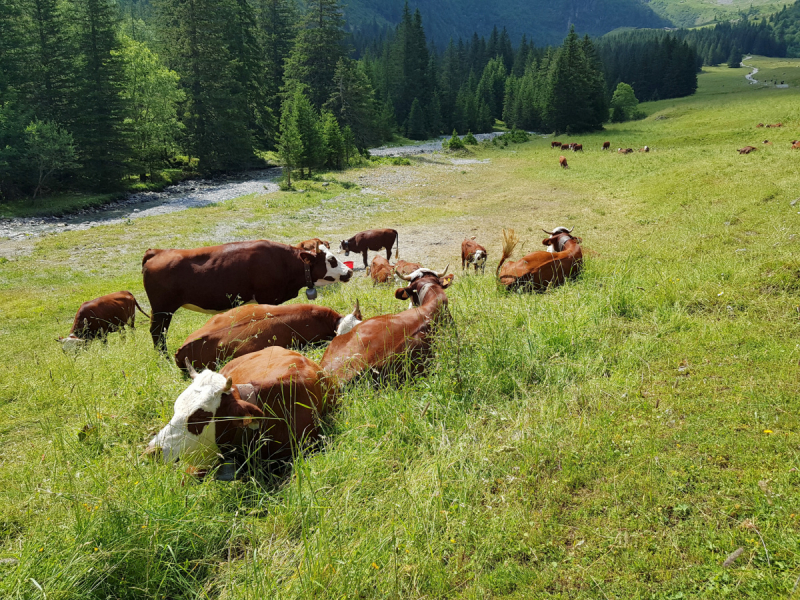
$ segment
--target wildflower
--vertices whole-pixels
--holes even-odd
[[[450,539],[451,543],[456,543],[456,540],[452,538]]]
[[[371,565],[374,569],[379,570],[379,567],[374,561]]]
[[[768,434],[772,434],[773,432],[772,430],[766,429],[763,432],[763,433]]]

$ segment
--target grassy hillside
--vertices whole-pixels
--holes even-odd
[[[524,33],[539,46],[561,43],[572,23],[580,34],[601,35],[618,27],[658,27],[669,25],[668,21],[655,14],[647,4],[638,0],[574,0],[562,3],[539,1],[508,0],[500,3],[485,2],[480,0],[434,0],[430,2],[409,0],[411,10],[420,9],[426,33],[437,44],[446,45],[449,39],[470,38],[474,32],[488,36],[494,27],[506,27],[515,45]],[[386,23],[394,25],[400,21],[405,0],[351,0],[346,4],[345,12],[348,22],[357,27],[374,21],[379,25]]]
[[[685,27],[692,27],[738,18],[743,12],[749,16],[764,16],[779,11],[784,5],[793,3],[776,0],[651,0],[648,5],[659,15],[673,22],[676,26]]]
[[[747,86],[742,69],[709,69],[695,97],[640,105],[649,118],[566,140],[583,142],[585,153],[569,155],[571,169],[562,171],[548,137],[520,145],[481,148],[473,158],[489,162],[453,164],[448,158],[425,156],[410,166],[381,166],[335,175],[358,186],[304,182],[306,192],[244,197],[221,205],[23,242],[0,241],[0,252],[16,256],[0,268],[0,598],[601,598],[640,599],[789,597],[800,571],[798,364],[800,357],[800,220],[798,154],[787,147],[800,129],[800,92]],[[174,366],[153,351],[145,326],[74,356],[65,355],[52,338],[65,334],[80,301],[123,288],[144,301],[139,260],[147,247],[184,247],[258,237],[295,241],[317,235],[333,241],[375,225],[399,229],[402,257],[439,267],[456,262],[463,236],[474,235],[490,249],[486,276],[458,276],[448,293],[456,328],[442,335],[431,375],[403,386],[375,389],[365,382],[347,391],[325,425],[325,448],[302,458],[285,479],[198,483],[177,467],[153,464],[140,455],[149,437],[165,423],[185,383]],[[515,227],[528,250],[538,247],[544,226],[575,225],[588,257],[580,279],[543,295],[504,294],[493,283],[502,227]],[[358,298],[366,316],[404,309],[393,293],[358,276],[348,284],[322,292],[319,302],[344,311]],[[179,311],[168,340],[171,350],[207,317]],[[613,147],[649,145],[654,151],[626,156],[598,150],[606,138]],[[742,157],[734,149],[767,136],[775,143]],[[729,570],[720,565],[739,546],[744,551]],[[758,122],[784,122],[782,130],[755,130]]]

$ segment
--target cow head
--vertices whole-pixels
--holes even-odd
[[[473,261],[476,266],[480,268],[484,268],[487,259],[487,255],[486,251],[482,249],[477,249],[474,255]]]
[[[87,344],[88,340],[80,338],[73,333],[66,337],[61,337],[57,338],[57,342],[61,343],[62,349],[66,352],[74,352],[82,348]]]
[[[300,254],[301,259],[310,267],[310,273],[314,286],[321,287],[329,285],[338,281],[347,282],[352,276],[352,270],[343,264],[329,249],[324,246],[319,246],[316,253],[301,251]]]
[[[349,242],[346,240],[341,240],[340,247],[340,251],[344,252],[345,256],[349,256],[350,251],[349,246]]]
[[[231,379],[207,369],[197,374],[187,357],[186,364],[192,383],[176,400],[172,419],[149,443],[146,453],[159,454],[165,463],[174,462],[183,456],[190,459],[194,467],[199,467],[212,465],[218,452],[219,429],[227,430],[246,427],[259,428],[258,419],[263,419],[264,413],[254,404],[236,399],[231,392],[233,385]],[[251,385],[238,386],[239,397],[249,400],[255,395]]]
[[[336,334],[337,336],[346,334],[363,321],[358,300],[356,300],[355,308],[352,313],[345,315],[337,322],[336,329]]]
[[[413,306],[420,306],[424,300],[427,291],[433,286],[438,286],[442,289],[445,289],[451,285],[455,275],[444,276],[450,266],[448,265],[443,272],[439,273],[429,269],[421,268],[408,275],[397,274],[402,279],[411,283],[405,288],[396,289],[395,296],[398,300],[405,300],[410,299]]]
[[[551,232],[543,229],[550,237],[542,241],[543,245],[547,246],[547,252],[559,252],[563,251],[564,246],[569,239],[572,239],[571,232],[575,228],[569,229],[563,226],[559,226]]]

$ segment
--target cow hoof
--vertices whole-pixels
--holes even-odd
[[[230,462],[224,462],[217,471],[215,476],[215,480],[222,481],[234,481],[236,478],[236,469],[234,463]]]

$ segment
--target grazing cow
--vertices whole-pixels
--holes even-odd
[[[646,153],[650,151],[650,148],[647,146],[643,146],[645,147],[641,148],[640,152],[642,152]]]
[[[744,154],[748,154],[756,150],[756,147],[750,146],[746,146],[742,148],[737,150],[740,155]]]
[[[196,368],[217,369],[220,363],[273,346],[287,348],[331,340],[336,336],[349,331],[363,319],[357,301],[354,311],[344,316],[330,308],[313,304],[267,305],[244,305],[212,317],[205,325],[188,336],[175,355],[175,362],[179,368],[184,369],[186,364],[191,364]]]
[[[496,273],[500,281],[507,289],[543,291],[549,287],[563,284],[566,279],[576,277],[582,268],[582,261],[581,238],[573,237],[570,233],[562,231],[546,239],[542,243],[547,246],[554,245],[562,250],[553,252],[538,251],[530,253],[518,261],[503,264],[513,251],[516,241],[504,243],[503,254]],[[512,229],[511,236],[515,238]]]
[[[800,141],[794,140],[796,141],[792,141],[791,149],[800,149]]]
[[[605,141],[602,145],[602,150],[610,150],[610,141]]]
[[[778,122],[778,123],[770,125],[768,125],[768,127],[777,128],[779,128],[783,126],[782,122]]]
[[[294,245],[293,247],[299,249],[304,250],[310,252],[316,252],[319,246],[324,246],[328,249],[330,249],[330,245],[329,241],[326,241],[319,238],[313,238]]]
[[[318,437],[317,417],[325,412],[334,399],[328,395],[319,365],[297,352],[277,347],[271,347],[234,359],[218,373],[207,369],[198,374],[189,364],[185,365],[193,382],[176,400],[172,419],[149,443],[146,453],[159,456],[167,464],[183,458],[196,468],[207,468],[215,464],[218,454],[233,449],[248,448],[263,460],[289,460],[299,447]]]
[[[569,168],[566,157],[562,155],[559,158],[559,164],[563,169],[567,169]]]
[[[574,152],[578,152],[578,151],[582,152],[583,151],[582,144],[576,143],[572,146],[573,153]]]
[[[419,269],[410,275],[402,275],[403,280],[409,282],[408,287],[395,290],[395,297],[400,300],[410,299],[414,306],[399,313],[374,317],[364,321],[347,334],[335,337],[323,355],[320,365],[336,384],[344,385],[360,374],[370,370],[382,378],[388,376],[401,377],[409,369],[412,374],[424,374],[427,359],[431,356],[433,336],[436,326],[449,317],[445,290],[452,282],[453,275],[444,277],[447,268],[441,274],[428,269]]]
[[[573,142],[566,145],[566,147],[569,150],[573,150],[573,149],[576,144],[576,143]],[[565,147],[562,143],[562,148],[564,148]]]
[[[623,154],[628,154],[633,153],[633,149],[631,148],[622,149],[624,148],[618,148],[618,153]]]
[[[391,249],[394,244],[397,243],[395,258],[399,257],[399,236],[397,231],[393,229],[375,229],[361,232],[352,237],[347,240],[342,240],[340,246],[340,250],[345,252],[345,256],[349,256],[349,252],[361,253],[363,258],[364,268],[367,269],[367,258],[368,250],[379,251],[386,248],[387,256],[387,260],[391,258]]]
[[[126,325],[134,327],[136,309],[149,318],[151,317],[143,310],[134,297],[129,291],[120,291],[97,298],[83,303],[76,313],[70,333],[66,338],[60,336],[57,341],[61,342],[63,350],[72,349],[82,345],[93,339],[105,337],[107,333],[124,329]]]
[[[560,141],[552,141],[551,144],[551,148],[561,148],[562,144]]]
[[[475,236],[472,237],[463,241],[461,249],[462,263],[462,272],[468,264],[473,264],[476,272],[478,271],[479,266],[484,273],[487,256],[487,252],[485,248],[475,242]]]
[[[756,128],[763,128],[764,126],[764,124],[762,123],[758,123],[756,126]]]
[[[418,263],[414,263],[403,260],[398,260],[395,266],[395,273],[397,276],[402,278],[403,276],[408,275],[422,268],[422,265]]]
[[[316,297],[315,286],[325,286],[337,281],[346,282],[352,277],[352,270],[345,266],[323,245],[318,252],[309,252],[283,244],[264,240],[233,243],[194,249],[148,249],[143,258],[142,267],[144,286],[152,308],[150,331],[155,346],[166,353],[166,334],[174,313],[181,307],[200,312],[213,313],[223,312],[240,303],[279,304],[296,297],[302,287],[307,287],[307,296],[311,299]]]
[[[375,255],[371,263],[370,270],[370,275],[374,284],[390,282],[393,278],[394,272],[394,266],[389,263],[389,261],[380,255]]]

